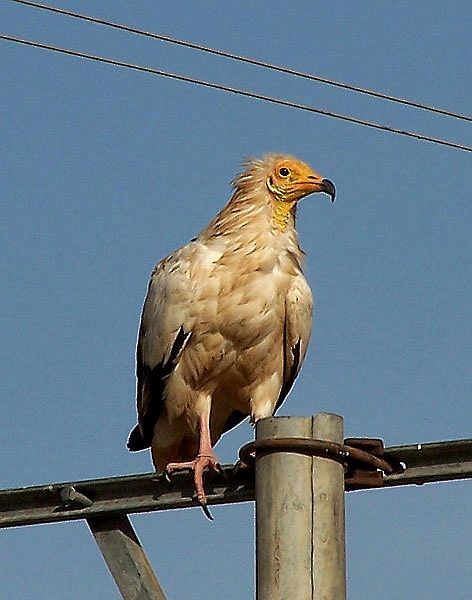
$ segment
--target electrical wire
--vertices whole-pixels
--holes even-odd
[[[472,122],[472,116],[466,115],[414,101],[390,95],[369,89],[311,74],[247,57],[212,48],[163,35],[120,24],[103,19],[27,0],[9,0],[13,2],[67,16],[93,23],[98,24],[172,44],[253,65],[290,75],[362,94],[446,116],[466,121]]]
[[[232,87],[156,69],[151,67],[126,62],[42,43],[6,35],[0,33],[0,39],[24,45],[43,49],[72,56],[83,58],[94,61],[109,64],[176,80],[243,96],[312,113],[318,114],[352,123],[371,128],[384,131],[465,151],[472,152],[472,147],[406,130],[396,128],[326,110],[303,104],[296,103],[291,101],[260,94],[250,91]]]

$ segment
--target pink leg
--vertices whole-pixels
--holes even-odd
[[[169,463],[166,468],[167,473],[171,473],[177,470],[186,469],[192,469],[194,472],[194,483],[198,501],[204,509],[206,515],[211,518],[211,516],[206,508],[207,500],[203,483],[203,473],[208,467],[220,473],[221,467],[212,447],[209,426],[209,413],[201,416],[198,423],[199,431],[199,449],[198,454],[194,460],[186,462],[176,463]]]

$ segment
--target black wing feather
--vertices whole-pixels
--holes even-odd
[[[181,325],[175,339],[168,359],[151,368],[142,361],[140,340],[137,346],[137,393],[138,423],[131,432],[128,439],[127,446],[130,451],[137,451],[147,448],[151,445],[154,432],[154,427],[162,411],[164,403],[164,391],[165,383],[175,366],[181,354],[191,337],[191,332],[186,332]],[[143,407],[142,395],[144,384],[146,388],[146,392],[151,398],[146,407]]]
[[[300,368],[301,348],[301,340],[299,339],[295,345],[291,347],[291,351],[293,355],[293,363],[292,363],[287,377],[285,376],[285,372],[287,368],[287,362],[288,361],[284,360],[284,381],[274,410],[274,414],[278,410],[293,386],[297,376]]]
[[[238,410],[234,410],[227,419],[224,426],[222,433],[223,434],[235,427],[246,418],[248,415]]]

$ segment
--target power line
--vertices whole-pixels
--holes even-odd
[[[26,0],[9,0],[13,2],[94,23],[169,43],[214,55],[249,64],[301,78],[332,86],[400,104],[466,121],[472,122],[472,117],[470,116],[410,100],[390,95],[384,93],[311,74],[259,60],[208,47],[194,43],[124,25],[87,15]]]
[[[322,115],[371,128],[409,137],[465,151],[472,152],[472,147],[429,136],[406,130],[400,129],[353,117],[274,97],[260,94],[246,90],[231,87],[211,82],[152,68],[147,66],[135,64],[64,48],[1,34],[0,39],[68,55],[113,65],[189,83],[209,88],[241,95],[247,97],[308,112]]]

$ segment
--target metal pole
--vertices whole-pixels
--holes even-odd
[[[256,600],[285,600],[292,598],[299,600],[346,600],[345,553],[344,494],[344,473],[342,465],[330,459],[313,457],[286,451],[259,454],[256,458],[255,494],[256,505]],[[256,439],[301,437],[321,439],[336,442],[343,442],[343,419],[336,415],[321,413],[313,417],[274,417],[262,420],[257,424]]]
[[[311,531],[312,527],[312,457],[285,451],[257,456],[256,462],[256,477],[255,486],[256,510],[256,600],[312,600],[312,583],[311,579],[312,557]],[[271,437],[299,437],[310,438],[312,434],[312,417],[273,417],[258,421],[256,429],[256,439],[263,439]]]
[[[124,600],[167,600],[164,593],[130,522],[127,515],[113,515],[111,516],[87,518],[87,522],[104,558]]]
[[[320,600],[345,600],[346,596],[345,520],[344,470],[342,465],[332,460],[317,457],[313,457],[313,489],[314,493],[313,502],[313,599]],[[313,438],[340,443],[343,443],[343,417],[328,413],[319,413],[313,417]]]

